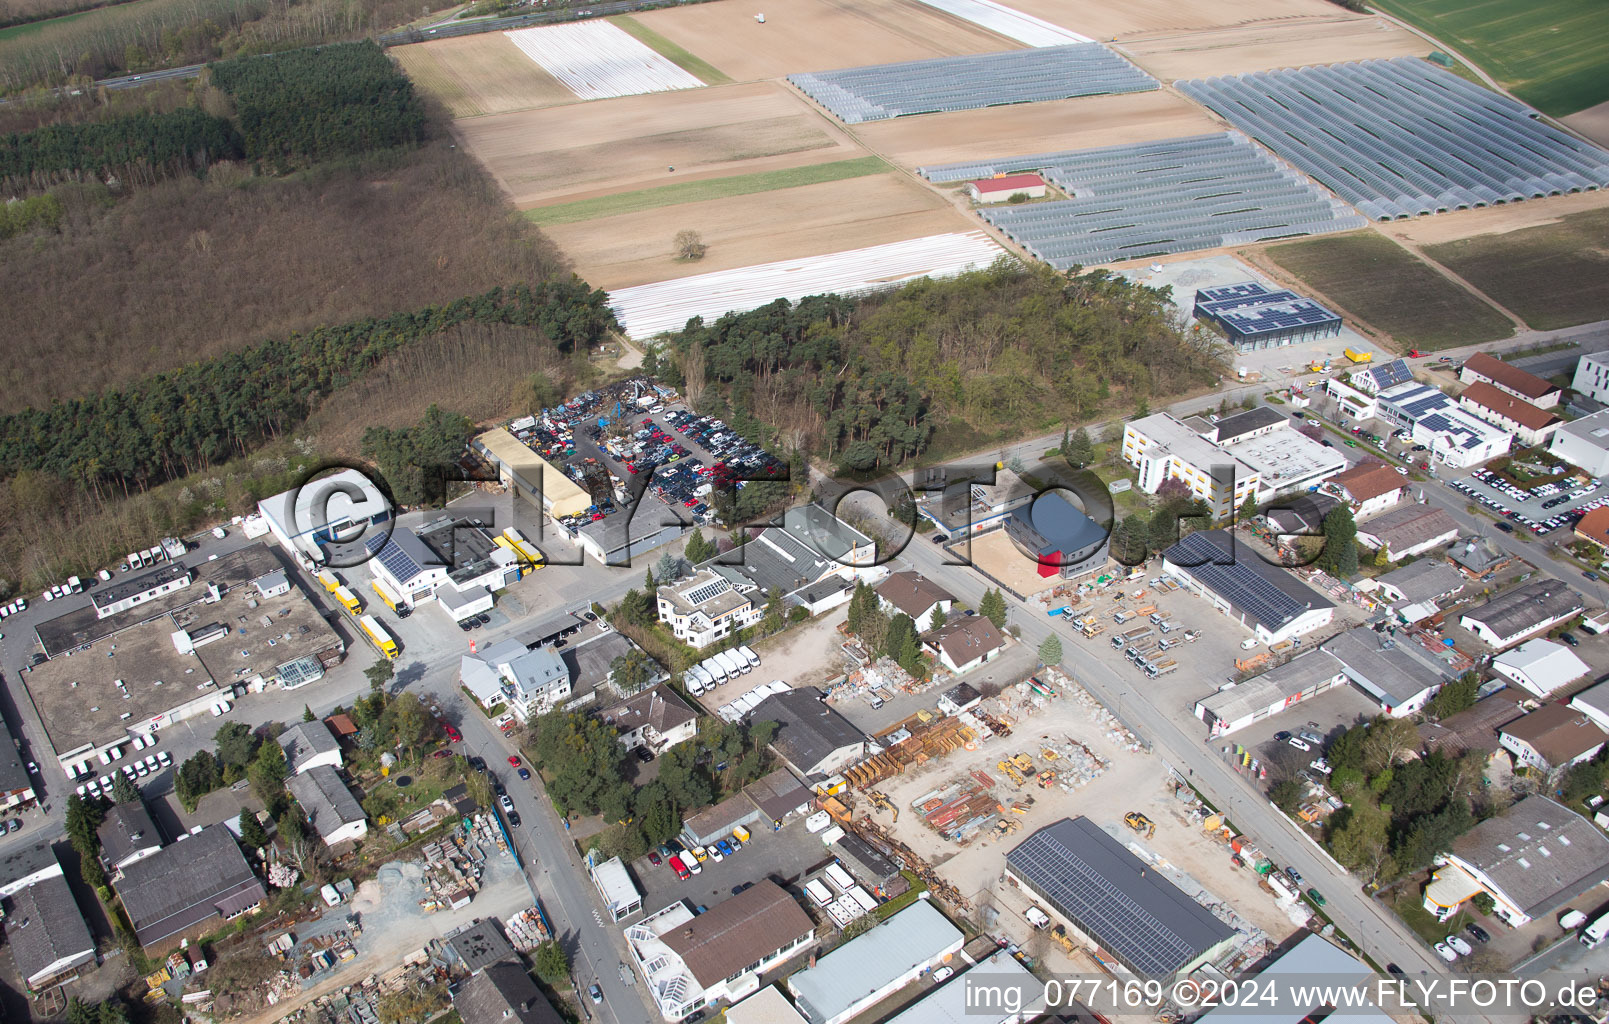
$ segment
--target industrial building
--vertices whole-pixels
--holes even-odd
[[[8,723],[0,727],[0,810],[10,810],[35,801],[37,797],[32,778],[22,762],[19,744]]]
[[[938,987],[886,1020],[883,1024],[1022,1024],[1039,1018],[1046,1010],[1046,984],[1037,978],[1014,957],[1001,950],[971,966],[957,971],[958,977]],[[980,1005],[976,993],[969,999],[969,988],[972,982],[1011,994],[993,1005]]]
[[[1306,436],[1291,427],[1289,418],[1281,416],[1276,426],[1225,444],[1224,450],[1255,473],[1258,484],[1257,499],[1259,504],[1275,499],[1277,495],[1295,492],[1304,492],[1347,469],[1346,459],[1338,450]],[[1238,420],[1252,413],[1243,413],[1219,421],[1220,435],[1227,420]],[[1258,407],[1268,412],[1275,412],[1267,407]]]
[[[1586,608],[1580,596],[1560,580],[1544,577],[1520,585],[1494,597],[1483,604],[1469,609],[1460,616],[1460,624],[1493,648],[1503,650],[1578,614]]]
[[[557,466],[539,455],[506,428],[499,427],[473,438],[470,448],[485,457],[498,473],[501,483],[513,493],[525,498],[554,520],[582,513],[593,503],[591,497]]]
[[[515,552],[498,544],[481,520],[443,516],[416,528],[403,527],[369,538],[364,545],[373,558],[366,563],[376,580],[385,584],[409,610],[427,601],[438,600],[447,616],[459,622],[493,608],[493,593],[518,580],[527,569]]]
[[[1592,759],[1609,741],[1609,733],[1600,727],[1592,717],[1562,702],[1546,705],[1504,725],[1498,730],[1499,745],[1514,756],[1517,763],[1546,774],[1556,769],[1564,768]]]
[[[1270,530],[1281,542],[1303,535],[1320,534],[1325,517],[1341,503],[1339,498],[1323,492],[1312,492],[1298,495],[1279,501],[1273,506],[1263,509],[1260,516]]]
[[[269,599],[255,583],[286,568],[276,550],[259,544],[200,564],[195,584],[102,619],[90,608],[81,608],[35,626],[50,660],[31,668],[23,678],[63,770],[73,778],[106,770],[98,755],[120,753],[130,738],[206,713],[240,693],[317,678],[344,658],[346,644],[299,589],[290,588]]]
[[[1238,545],[1231,534],[1220,529],[1189,533],[1163,552],[1163,569],[1226,615],[1251,629],[1258,640],[1269,646],[1310,632],[1331,622],[1336,608],[1330,600],[1282,568],[1268,564],[1253,551]]]
[[[1548,444],[1563,421],[1558,416],[1483,381],[1469,385],[1458,397],[1459,407],[1485,421],[1510,432],[1521,446],[1534,447]]]
[[[605,909],[609,914],[611,921],[618,923],[642,910],[642,895],[618,856],[596,863],[591,869],[591,875]]]
[[[1529,795],[1514,803],[1506,812],[1487,819],[1454,841],[1451,851],[1436,859],[1436,870],[1425,891],[1424,908],[1441,920],[1449,919],[1478,892],[1487,892],[1497,905],[1493,914],[1515,929],[1552,914],[1583,893],[1609,880],[1609,840],[1591,822],[1542,795]]]
[[[182,937],[196,938],[223,922],[257,910],[266,898],[266,889],[253,872],[230,831],[224,825],[211,825],[161,849],[156,853],[126,866],[115,890],[142,947],[163,947],[177,944]]]
[[[1379,463],[1357,466],[1334,477],[1325,484],[1325,489],[1347,503],[1356,520],[1375,515],[1400,502],[1407,492],[1407,481],[1389,466]]]
[[[806,1020],[776,986],[772,985],[763,988],[724,1010],[724,1021],[728,1024],[807,1024]]]
[[[1344,682],[1338,662],[1321,648],[1296,657],[1263,673],[1237,683],[1226,683],[1212,694],[1195,702],[1192,712],[1206,724],[1212,737],[1226,736],[1280,713]]]
[[[1019,194],[1030,200],[1046,196],[1046,184],[1039,175],[1031,173],[1021,173],[976,180],[968,183],[966,189],[969,196],[976,203],[995,203],[1006,202]]]
[[[1562,424],[1552,437],[1549,448],[1551,454],[1581,469],[1594,478],[1609,477],[1609,408]]]
[[[1030,504],[1016,510],[1007,521],[1005,531],[1019,552],[1033,561],[1040,576],[1073,579],[1104,569],[1107,564],[1108,531],[1057,491],[1045,491]]]
[[[100,854],[103,866],[114,881],[120,876],[123,868],[158,852],[163,846],[162,836],[142,799],[126,803],[116,803],[107,809],[97,833],[101,847]]]
[[[30,991],[41,992],[74,979],[80,968],[97,963],[96,945],[50,843],[36,842],[0,856],[0,897],[4,900],[5,936],[21,979]]]
[[[849,602],[857,580],[877,581],[888,571],[877,564],[876,545],[871,539],[815,503],[789,508],[783,515],[781,525],[763,528],[756,536],[746,537],[737,547],[711,558],[699,567],[724,579],[736,593],[749,597],[757,618],[772,591],[780,592],[786,605],[804,607],[813,615]]]
[[[1601,352],[1588,352],[1581,355],[1577,363],[1572,380],[1572,389],[1578,393],[1601,403],[1609,404],[1609,355]]]
[[[478,975],[497,964],[517,957],[499,921],[494,918],[481,918],[445,937],[444,945],[450,957],[472,976]]]
[[[270,533],[288,555],[299,564],[323,565],[330,560],[329,549],[360,541],[377,528],[382,530],[395,514],[395,508],[369,476],[354,469],[343,469],[335,473],[309,482],[293,490],[280,493],[258,502],[258,510]]]
[[[1438,722],[1421,724],[1418,730],[1426,752],[1440,752],[1449,757],[1456,757],[1467,751],[1478,751],[1491,759],[1501,751],[1497,736],[1499,727],[1523,715],[1520,698],[1524,695],[1506,688],[1479,699],[1475,705]]]
[[[807,914],[780,886],[764,879],[697,915],[685,902],[677,902],[625,928],[626,945],[634,965],[647,982],[647,989],[664,1019],[676,1022],[702,1008],[742,998],[760,988],[761,976],[810,950],[816,943],[815,927]]]
[[[787,980],[787,987],[808,1024],[842,1024],[897,992],[927,972],[952,959],[963,947],[966,937],[929,901],[919,900],[874,927],[839,946]]]
[[[1512,438],[1508,432],[1470,414],[1437,388],[1413,380],[1385,390],[1378,397],[1378,416],[1407,431],[1412,442],[1427,446],[1431,459],[1453,468],[1468,468],[1505,454],[1510,450]]]
[[[1232,284],[1198,289],[1195,296],[1193,316],[1215,323],[1225,334],[1229,343],[1239,351],[1246,352],[1329,338],[1340,334],[1342,318],[1313,300],[1285,290],[1272,290],[1256,280]]]
[[[319,765],[286,779],[286,787],[301,808],[308,821],[325,845],[333,847],[339,844],[360,839],[367,834],[366,814],[337,771],[328,765]]]
[[[1444,510],[1427,504],[1409,503],[1385,512],[1357,525],[1356,542],[1375,551],[1384,549],[1388,561],[1397,562],[1409,557],[1421,555],[1456,541],[1460,532],[1456,521]]]
[[[1559,403],[1562,393],[1560,388],[1533,374],[1482,352],[1470,356],[1459,370],[1459,380],[1467,384],[1486,383],[1498,390],[1542,409],[1554,408]]]
[[[168,563],[148,572],[110,583],[92,592],[90,598],[96,616],[103,619],[134,608],[139,605],[190,586],[196,576],[192,570],[179,563]]]
[[[1192,497],[1205,502],[1215,517],[1225,517],[1242,504],[1247,496],[1255,496],[1262,490],[1257,472],[1204,438],[1201,431],[1169,413],[1162,412],[1125,424],[1121,453],[1124,460],[1136,468],[1139,490],[1154,495],[1167,479],[1178,479],[1188,486]]]
[[[1393,1024],[1394,1018],[1379,1008],[1369,994],[1376,990],[1377,975],[1367,965],[1319,934],[1306,933],[1293,945],[1262,966],[1254,975],[1240,979],[1249,988],[1265,994],[1268,998],[1260,1002],[1254,1014],[1246,1007],[1226,1000],[1195,1019],[1206,1024],[1241,1024],[1253,1015],[1261,1024],[1298,1024],[1331,1016],[1344,1017],[1348,1024]],[[1345,1010],[1339,1012],[1321,997],[1319,985],[1326,989],[1356,988],[1359,997],[1346,999]]]
[[[1385,390],[1414,380],[1411,370],[1405,360],[1396,360],[1355,368],[1324,379],[1324,391],[1335,399],[1338,405],[1338,421],[1344,423],[1347,419],[1366,420],[1373,418],[1378,413],[1378,395]]]
[[[1565,645],[1544,639],[1533,639],[1501,653],[1492,659],[1491,666],[1494,672],[1538,697],[1545,697],[1557,690],[1584,677],[1591,669]]]
[[[911,618],[918,633],[924,633],[933,627],[935,615],[948,616],[956,599],[950,592],[918,571],[893,572],[875,588],[881,609],[890,615],[903,613]]]
[[[1437,614],[1444,602],[1462,592],[1469,580],[1456,566],[1444,561],[1423,559],[1369,580],[1370,588],[1359,584],[1360,590],[1377,592],[1400,623],[1413,624]]]
[[[1185,974],[1227,952],[1236,940],[1234,931],[1089,819],[1081,816],[1044,826],[1006,853],[1006,879],[1030,893],[1079,940],[1095,949],[1100,960],[1145,977]]]
[[[978,533],[1000,526],[1011,513],[1034,499],[1038,490],[1007,467],[968,469],[940,466],[919,470],[913,488],[923,495],[917,503],[918,514],[934,524],[948,538]],[[979,482],[980,475],[989,477],[990,482]]]
[[[802,778],[827,777],[847,766],[879,752],[881,748],[824,701],[821,691],[810,687],[800,687],[767,697],[753,709],[750,718],[753,722],[772,721],[779,725],[772,741],[773,748]]]
[[[1574,695],[1569,702],[1571,707],[1584,713],[1603,729],[1609,732],[1609,680],[1603,680]]]

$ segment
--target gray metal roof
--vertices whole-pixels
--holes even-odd
[[[1457,593],[1467,584],[1467,577],[1456,568],[1446,562],[1430,559],[1423,559],[1377,577],[1377,583],[1389,586],[1403,595],[1403,599],[1412,602],[1419,602]]]
[[[471,974],[478,973],[490,966],[501,961],[514,958],[514,951],[499,921],[494,918],[482,918],[446,941],[447,946]]]
[[[162,846],[163,838],[143,801],[137,800],[130,803],[114,804],[107,812],[98,830],[98,835],[101,845],[101,858],[109,866],[116,866],[126,858],[144,849]]]
[[[87,963],[94,960],[95,944],[65,877],[56,873],[19,890],[10,896],[6,915],[5,936],[24,982],[43,980],[74,962]]]
[[[821,699],[820,691],[812,688],[797,688],[765,698],[750,714],[750,722],[773,721],[779,724],[772,743],[788,762],[805,774],[841,748],[866,742],[867,738],[845,718]]]
[[[286,781],[286,787],[305,813],[310,823],[322,838],[326,838],[348,824],[366,820],[366,814],[334,768],[326,765],[319,765]]]
[[[292,773],[297,773],[305,762],[319,755],[338,751],[340,746],[324,721],[297,722],[287,727],[278,738],[278,742],[285,751],[287,763]]]
[[[1294,535],[1301,532],[1319,530],[1326,515],[1341,503],[1337,497],[1321,492],[1313,492],[1275,500],[1275,505],[1265,510],[1264,515],[1277,529]]]
[[[979,54],[789,75],[787,80],[846,123],[853,124],[913,114],[965,110],[1016,103],[1037,102],[1091,95],[1143,92],[1160,88],[1155,80],[1115,52],[1097,43],[1090,42]]]
[[[1454,841],[1451,853],[1484,873],[1529,916],[1537,917],[1550,913],[1580,893],[1609,878],[1609,839],[1586,819],[1544,796],[1530,795],[1516,802],[1506,813],[1485,820]]]
[[[979,215],[1038,258],[1058,269],[1136,259],[1302,235],[1320,234],[1365,227],[1368,221],[1238,133],[1228,132],[1150,142],[917,168],[918,172],[932,182],[950,182],[1020,171],[1035,171],[1073,199],[985,209]]]
[[[1269,406],[1259,406],[1219,419],[1215,425],[1215,440],[1220,444],[1232,443],[1245,434],[1271,426],[1284,424],[1288,422],[1286,415]]]
[[[854,1007],[857,1003],[898,981],[914,968],[937,961],[945,952],[959,947],[965,936],[926,900],[918,900],[880,924],[819,958],[815,965],[790,976],[786,984],[795,997],[798,1008],[812,1024],[819,1024]]]
[[[1323,648],[1340,662],[1348,679],[1387,706],[1395,708],[1411,702],[1428,688],[1438,687],[1448,679],[1444,666],[1425,655],[1417,644],[1407,640],[1399,642],[1361,626],[1342,633],[1324,643]]]
[[[265,900],[267,892],[250,867],[229,830],[221,825],[212,825],[124,868],[123,878],[114,885],[141,944],[147,946],[221,914],[230,916]]]
[[[1584,605],[1579,595],[1564,583],[1556,579],[1545,577],[1528,582],[1496,596],[1484,604],[1464,612],[1463,619],[1482,624],[1499,638],[1514,637],[1541,624],[1582,609]]]
[[[1177,82],[1176,87],[1300,167],[1369,216],[1379,221],[1469,208],[1609,186],[1609,153],[1548,125],[1524,104],[1466,81],[1415,57],[1280,70]]]
[[[1234,934],[1230,928],[1116,841],[1094,822],[1082,816],[1045,825],[1006,854],[1007,868],[1137,974],[1162,976],[1172,974]]]
[[[510,959],[493,964],[461,983],[452,994],[453,1006],[464,1024],[563,1024],[564,1019],[548,1002],[522,964],[516,960]]]
[[[1396,507],[1357,525],[1358,535],[1377,539],[1394,550],[1410,548],[1450,533],[1456,539],[1458,524],[1445,510],[1431,505],[1411,502]]]
[[[1319,935],[1307,932],[1296,944],[1262,967],[1257,976],[1290,976],[1290,984],[1257,985],[1257,990],[1271,996],[1252,1013],[1244,1006],[1231,1005],[1217,1006],[1196,1020],[1213,1024],[1239,1024],[1253,1017],[1262,1024],[1299,1024],[1310,1017],[1334,1011],[1316,998],[1304,1003],[1297,1002],[1294,997],[1310,983],[1326,986],[1363,988],[1364,996],[1359,1003],[1349,1002],[1345,1010],[1336,1015],[1350,1024],[1392,1024],[1393,1018],[1380,1009],[1367,994],[1375,979],[1373,971],[1365,964]]]
[[[1232,723],[1333,681],[1343,667],[1335,657],[1322,648],[1298,656],[1268,671],[1231,686],[1227,686],[1197,702],[1198,707],[1208,712],[1217,720]]]

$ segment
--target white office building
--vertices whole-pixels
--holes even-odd
[[[1257,470],[1205,438],[1202,431],[1213,431],[1213,425],[1197,417],[1187,423],[1165,411],[1125,424],[1122,458],[1136,468],[1139,489],[1145,493],[1155,494],[1168,479],[1178,479],[1188,487],[1193,498],[1205,501],[1217,516],[1225,516],[1242,504],[1247,496],[1262,493],[1261,480]]]
[[[1549,449],[1550,453],[1596,477],[1609,476],[1609,410],[1604,410],[1561,425],[1553,435]]]
[[[284,550],[294,558],[320,563],[326,562],[324,547],[329,544],[362,539],[371,528],[385,523],[393,514],[393,507],[368,476],[354,469],[344,469],[329,476],[319,478],[293,490],[274,495],[259,502],[258,509],[271,534]]]
[[[1572,389],[1598,402],[1609,403],[1609,353],[1599,352],[1584,353],[1579,359],[1572,382]]]
[[[1513,437],[1507,432],[1470,414],[1437,388],[1410,381],[1386,390],[1379,395],[1378,410],[1382,418],[1408,431],[1414,443],[1426,445],[1435,461],[1456,469],[1474,466],[1507,453]]]

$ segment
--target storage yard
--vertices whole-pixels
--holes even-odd
[[[1177,87],[1297,165],[1375,220],[1389,220],[1562,194],[1609,185],[1609,154],[1530,117],[1530,109],[1421,60],[1405,58],[1180,82]],[[1360,165],[1358,153],[1370,154],[1371,162]]]
[[[952,276],[966,270],[983,268],[1007,253],[980,230],[927,237],[804,259],[784,261],[613,290],[609,302],[630,338],[646,338],[663,331],[679,329],[694,315],[710,321],[729,311],[747,311],[781,298],[792,300],[828,292],[849,293],[923,276]]]
[[[510,31],[505,34],[524,53],[578,97],[587,100],[702,87],[704,83],[607,21],[583,21],[574,23]]]
[[[1093,95],[1143,92],[1159,88],[1157,82],[1113,51],[1095,42],[791,75],[788,81],[845,123],[852,124],[918,114],[964,110]]]
[[[1022,170],[1035,170],[1074,199],[980,212],[982,217],[1038,258],[1059,269],[1155,256],[1298,235],[1335,232],[1365,226],[1362,218],[1236,132],[1149,143],[918,168],[930,182],[952,182]]]

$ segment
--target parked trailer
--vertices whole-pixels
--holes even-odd
[[[337,590],[343,586],[342,582],[339,577],[332,572],[327,570],[321,570],[316,574],[316,578],[327,593],[334,594]]]
[[[1594,920],[1583,930],[1580,936],[1581,943],[1589,949],[1597,948],[1609,935],[1609,913],[1605,913]]]
[[[848,893],[855,885],[855,881],[838,863],[828,864],[823,874],[831,884],[841,892]]]
[[[386,583],[378,578],[371,581],[371,587],[383,603],[394,612],[399,612],[403,606],[403,599]]]
[[[388,660],[393,660],[399,655],[399,649],[394,639],[384,627],[371,615],[364,614],[360,616],[358,621],[362,630]]]
[[[819,906],[824,907],[833,902],[833,896],[829,889],[818,879],[813,879],[805,884],[805,889],[810,898]]]

